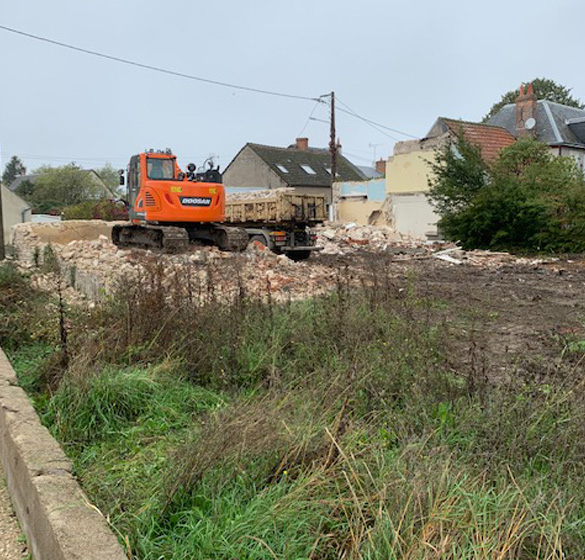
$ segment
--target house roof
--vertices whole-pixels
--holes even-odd
[[[462,132],[466,139],[472,144],[477,145],[481,148],[483,158],[487,161],[493,161],[502,149],[510,145],[515,142],[515,137],[505,128],[490,124],[476,123],[446,118],[440,117],[431,130],[429,136],[448,132],[456,135]]]
[[[581,119],[585,118],[585,110],[576,108],[545,100],[538,100],[536,109],[535,125],[536,137],[539,141],[552,145],[565,145],[585,148],[585,133],[580,125]],[[516,135],[516,105],[512,103],[504,106],[488,120],[488,124],[504,127],[512,134]]]
[[[15,192],[17,188],[21,185],[22,182],[27,181],[34,183],[38,175],[32,174],[31,175],[27,175],[19,176],[9,185],[8,184],[8,189],[13,192]]]
[[[329,151],[325,149],[309,148],[303,151],[295,147],[284,148],[249,143],[244,147],[249,147],[285,182],[290,186],[303,186],[326,187],[331,186],[331,160]],[[353,164],[340,154],[338,158],[337,178],[341,181],[360,181],[367,177]]]
[[[384,177],[384,175],[378,171],[375,167],[370,166],[356,165],[356,166],[360,171],[360,172],[364,174],[367,179],[375,179]]]

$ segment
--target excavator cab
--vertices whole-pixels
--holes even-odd
[[[223,222],[225,214],[225,191],[219,170],[211,165],[204,171],[198,171],[193,164],[189,164],[187,173],[183,173],[177,164],[176,158],[170,150],[156,151],[151,150],[131,157],[127,170],[127,195],[130,219],[134,223],[168,223],[179,224]]]

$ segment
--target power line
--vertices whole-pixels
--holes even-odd
[[[352,152],[346,151],[348,150],[344,149],[342,151],[343,155],[347,155],[353,158],[362,160],[362,161],[366,162],[371,163],[371,158],[367,158],[363,156],[361,156]]]
[[[137,67],[161,73],[210,84],[249,92],[279,97],[302,100],[318,101],[318,98],[285,93],[234,84],[217,80],[209,79],[142,63],[119,57],[110,55],[87,49],[29,33],[6,26],[0,24],[0,29],[19,35],[36,40],[94,56]]]
[[[374,127],[378,127],[401,135],[416,139],[417,137],[408,133],[395,129],[371,120],[364,117],[355,112],[352,108],[338,99],[338,102],[347,109],[339,108],[337,109],[344,113],[348,114],[357,118],[369,124]],[[386,134],[389,137],[395,140],[399,140],[393,136]],[[377,131],[382,132],[381,129]]]
[[[310,121],[313,120],[313,116],[318,106],[322,103],[321,99],[317,99],[317,100],[302,129],[298,134],[297,137],[301,137],[302,133],[303,134],[307,127]]]
[[[19,153],[18,156],[26,160],[52,162],[62,164],[74,163],[97,164],[104,164],[109,163],[115,165],[125,165],[128,161],[130,157],[93,157],[57,156],[35,155]],[[182,160],[200,161],[208,158],[210,155],[201,155],[195,156],[192,155],[188,156],[182,156]]]

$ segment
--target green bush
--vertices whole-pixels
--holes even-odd
[[[56,326],[55,317],[51,317],[47,306],[49,297],[33,288],[24,276],[17,269],[12,263],[0,264],[0,347],[8,351],[39,341],[55,342]]]
[[[480,148],[470,143],[461,135],[453,146],[446,146],[438,151],[432,168],[434,175],[430,182],[429,198],[441,216],[438,225],[448,239],[460,242],[466,248],[503,249],[552,252],[585,252],[585,179],[572,158],[554,157],[547,146],[530,139],[522,139],[502,150],[497,160],[491,166],[482,161]]]
[[[79,203],[75,205],[65,207],[62,212],[63,220],[84,220],[99,219],[109,221],[124,220],[128,220],[128,212],[123,203],[107,199],[97,201],[92,200]]]

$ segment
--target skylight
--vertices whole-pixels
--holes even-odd
[[[301,168],[308,174],[311,175],[316,175],[316,173],[311,166],[310,166],[306,164],[300,164]]]
[[[326,167],[324,168],[326,172],[330,175],[332,174],[332,171],[330,167]]]
[[[276,167],[283,173],[289,173],[288,169],[283,165],[279,164],[275,164]]]

